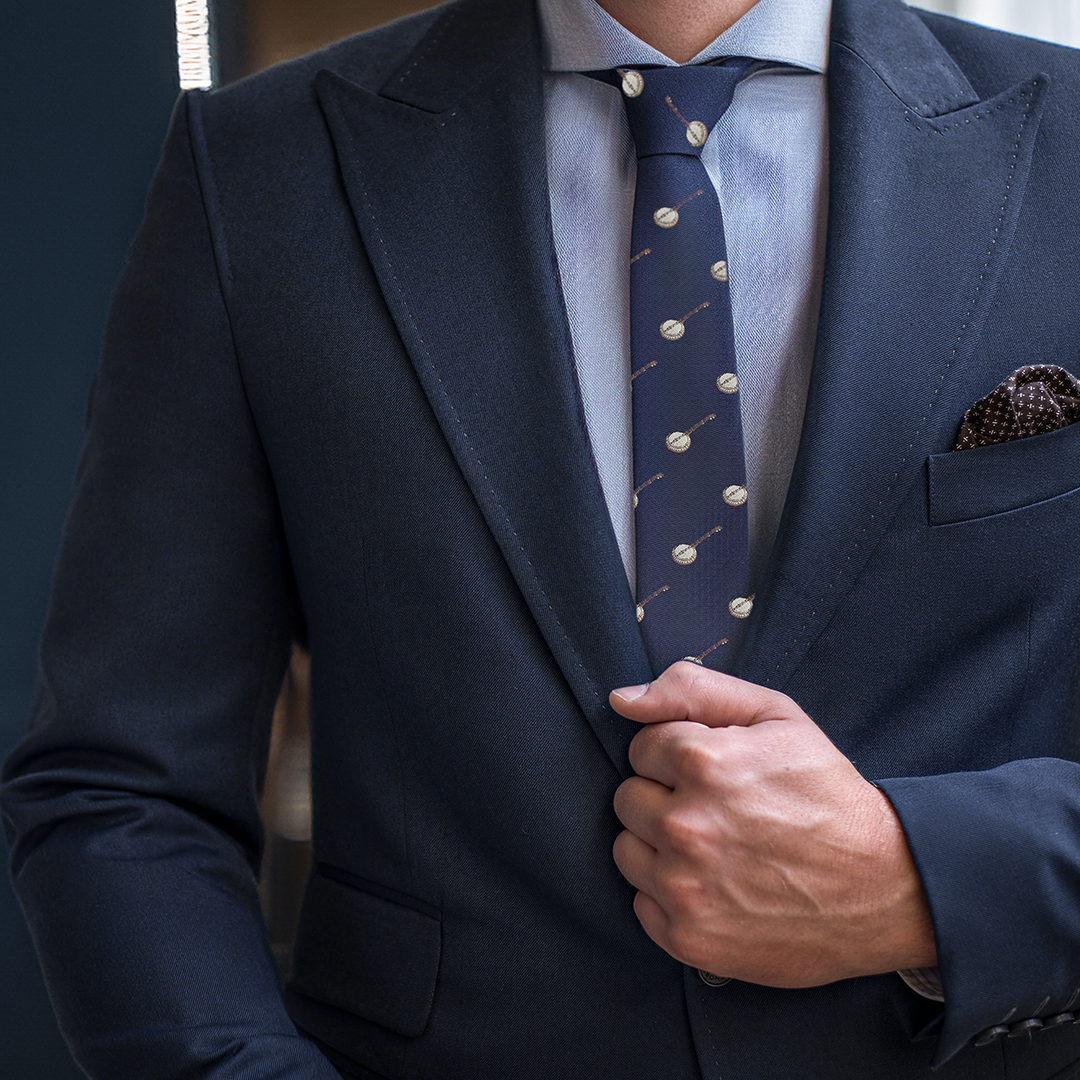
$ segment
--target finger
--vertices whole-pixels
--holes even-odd
[[[692,663],[680,661],[670,667],[651,683],[642,686],[617,689],[608,697],[612,707],[621,715],[640,723],[657,723],[675,720],[686,720],[711,727],[747,726],[768,720],[801,718],[806,716],[791,699],[780,693]]]
[[[678,924],[655,898],[642,890],[635,895],[634,910],[640,924],[652,941],[679,962],[699,969],[704,955],[693,955],[701,946],[701,942],[678,932]],[[723,978],[723,960],[714,956],[708,960],[710,972]]]
[[[644,778],[673,791],[682,786],[686,778],[683,766],[686,757],[682,752],[701,743],[701,737],[709,735],[701,725],[683,721],[673,721],[649,725],[639,730],[631,742],[628,753],[630,763],[638,777]],[[713,735],[712,742],[718,741]]]
[[[624,830],[615,840],[612,851],[616,866],[625,879],[636,888],[648,891],[655,891],[657,852],[643,840],[628,830]]]
[[[640,924],[652,941],[677,959],[682,959],[673,952],[671,937],[671,921],[661,905],[647,892],[639,890],[634,899],[634,910]]]
[[[614,808],[617,816],[626,829],[655,849],[659,847],[661,832],[660,823],[666,802],[671,796],[670,789],[652,780],[637,776],[622,783],[615,793]]]

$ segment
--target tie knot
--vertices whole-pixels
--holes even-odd
[[[729,106],[739,81],[762,64],[752,59],[736,58],[720,66],[707,64],[675,67],[637,68],[619,68],[604,75],[621,89],[628,120],[639,158],[661,154],[699,155],[713,127]]]

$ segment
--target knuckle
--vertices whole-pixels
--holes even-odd
[[[674,688],[680,697],[687,698],[692,698],[696,689],[705,677],[708,669],[704,669],[700,665],[686,661],[678,661],[666,670],[666,674],[675,685]]]
[[[703,733],[691,732],[693,737],[685,738],[675,745],[672,750],[678,772],[689,781],[705,784],[713,782],[719,769],[720,761],[717,749],[713,744],[714,740],[701,737]]]
[[[683,925],[695,916],[699,909],[702,890],[700,879],[694,874],[687,872],[669,874],[664,880],[664,893],[672,916],[679,921],[679,925]]]
[[[685,661],[680,660],[674,663],[667,669],[667,673],[670,677],[679,681],[684,681],[692,679],[697,670],[698,665]]]
[[[665,846],[672,854],[683,859],[691,860],[701,855],[708,847],[708,836],[700,814],[684,810],[670,812],[664,815],[661,825]],[[679,882],[679,878],[673,880]]]
[[[644,727],[634,735],[629,745],[628,756],[631,765],[637,772],[644,758],[665,734],[663,730],[665,724]]]

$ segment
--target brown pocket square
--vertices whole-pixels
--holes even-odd
[[[1080,381],[1061,367],[1054,365],[1028,365],[1018,369],[988,395],[977,402],[966,413],[953,450],[960,450],[1015,440],[1052,431],[1080,420]]]

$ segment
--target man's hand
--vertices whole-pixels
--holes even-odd
[[[865,780],[807,715],[786,695],[681,661],[646,686],[613,691],[610,704],[623,716],[647,725],[631,742],[630,762],[637,774],[618,787],[614,810],[625,827],[613,847],[620,872],[638,889],[634,910],[649,936],[676,959],[715,974],[770,986],[793,988],[820,985],[843,978],[937,964],[926,899],[898,819],[884,794]]]

